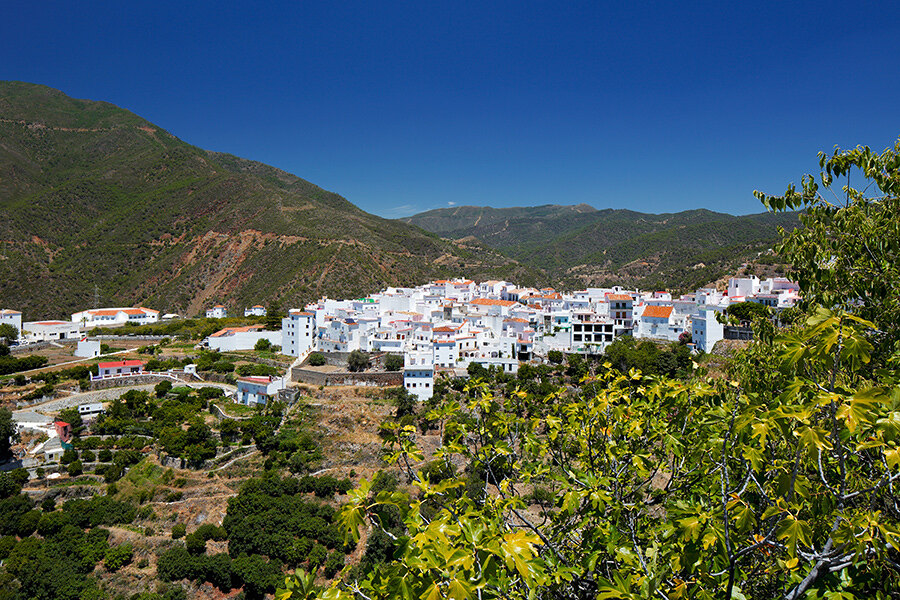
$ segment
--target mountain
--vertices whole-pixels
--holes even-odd
[[[235,309],[258,303],[296,306],[325,294],[342,297],[369,293],[389,285],[417,284],[432,277],[465,276],[538,278],[541,274],[477,243],[452,243],[411,225],[367,214],[342,197],[284,171],[257,162],[194,147],[133,113],[108,103],[74,99],[46,86],[0,81],[0,305],[24,311],[26,319],[61,317],[93,305],[96,289],[101,306],[143,304],[168,312],[195,314],[210,303],[223,302]]]
[[[585,204],[573,206],[548,205],[535,207],[496,208],[464,206],[432,210],[402,220],[449,239],[475,239],[525,265],[546,271],[551,279],[565,286],[622,284],[632,286],[689,289],[715,280],[772,247],[780,238],[778,228],[792,229],[800,224],[796,213],[765,213],[743,216],[735,216],[702,209],[659,215],[612,209],[598,210]]]

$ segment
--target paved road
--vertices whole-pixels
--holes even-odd
[[[74,407],[86,403],[112,401],[131,389],[152,391],[156,384],[143,384],[139,385],[119,387],[80,393],[63,398],[58,398],[44,403],[32,405],[22,409],[22,411],[51,412],[57,412],[66,408]],[[186,385],[193,388],[216,387],[223,389],[226,394],[236,391],[236,387],[223,383],[207,382],[198,382],[187,384],[175,384],[179,386]]]

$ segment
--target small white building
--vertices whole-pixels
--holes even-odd
[[[404,379],[404,387],[407,392],[416,396],[419,401],[424,401],[432,397],[434,384],[434,366],[433,353],[426,351],[414,351],[405,354],[403,375]]]
[[[85,337],[79,341],[74,354],[76,357],[91,358],[99,357],[101,352],[101,342],[98,340],[89,340]]]
[[[227,311],[224,305],[216,305],[211,308],[206,310],[206,318],[210,318],[223,319],[227,317]]]
[[[728,297],[741,297],[752,296],[760,291],[760,281],[754,274],[746,278],[730,278],[728,285]]]
[[[143,373],[144,362],[137,360],[123,360],[125,361],[102,362],[98,364],[98,375],[92,379],[102,379],[132,375],[138,375]]]
[[[237,379],[237,384],[236,401],[244,405],[259,404],[267,404],[277,395],[278,391],[285,388],[284,378],[251,376],[253,377],[242,377]]]
[[[244,309],[244,317],[257,316],[267,316],[267,309],[260,305],[255,305],[252,307]]]
[[[11,309],[0,309],[0,324],[7,324],[15,327],[18,332],[20,337],[22,336],[22,313]],[[8,340],[10,343],[16,340]]]
[[[724,328],[723,324],[718,322],[716,315],[717,311],[708,309],[701,309],[698,314],[691,316],[691,342],[697,352],[702,352],[707,353],[711,352],[716,342],[724,338]]]
[[[78,407],[79,414],[82,418],[91,419],[104,412],[103,404],[99,402],[90,403],[80,404]]]
[[[676,313],[672,305],[646,305],[635,327],[635,337],[657,339],[671,341],[678,341],[679,337],[686,329],[686,319]]]
[[[24,323],[20,334],[20,338],[24,338],[26,342],[35,342],[59,340],[77,338],[81,338],[81,331],[80,324],[71,322],[61,321],[38,321]]]

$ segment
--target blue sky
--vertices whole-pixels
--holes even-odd
[[[6,3],[0,25],[0,78],[46,84],[75,97],[109,101],[137,113],[194,145],[270,163],[340,194],[367,211],[391,218],[451,205],[519,206],[578,203],[659,213],[703,207],[738,214],[763,211],[751,191],[780,192],[817,167],[816,152],[860,143],[881,151],[900,136],[900,6],[889,2],[506,2],[214,2],[18,2]]]

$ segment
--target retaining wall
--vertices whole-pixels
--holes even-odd
[[[363,372],[335,371],[327,373],[299,367],[294,367],[291,372],[291,381],[300,382],[318,386],[330,386],[367,385],[385,387],[403,385],[403,372]]]

